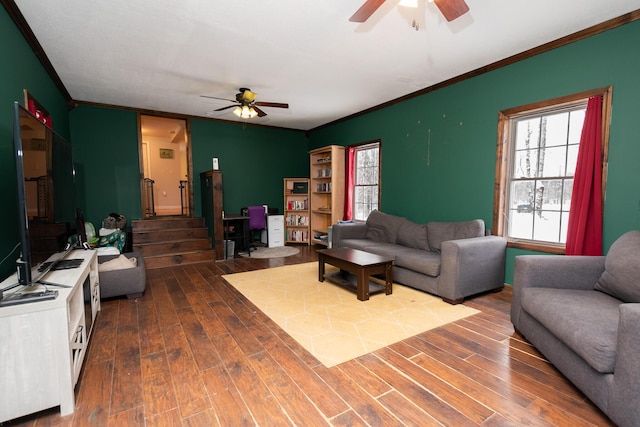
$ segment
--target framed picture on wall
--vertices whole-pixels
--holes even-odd
[[[173,159],[174,157],[174,150],[172,149],[164,149],[160,148],[159,151],[159,157],[162,159]]]

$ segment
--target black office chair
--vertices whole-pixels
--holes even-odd
[[[250,206],[247,208],[249,219],[249,231],[251,240],[249,244],[249,257],[252,248],[256,250],[258,246],[265,246],[267,245],[261,242],[261,238],[262,230],[266,230],[266,214],[264,206]],[[257,239],[254,237],[257,233]]]

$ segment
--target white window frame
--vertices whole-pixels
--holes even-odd
[[[512,183],[519,179],[512,174],[515,160],[515,125],[518,120],[539,116],[550,115],[555,113],[574,109],[582,105],[586,106],[586,102],[590,96],[603,95],[602,136],[602,157],[603,173],[602,180],[603,202],[606,183],[606,176],[608,153],[608,143],[611,103],[612,87],[607,87],[558,98],[501,111],[499,114],[498,139],[496,154],[496,176],[494,198],[494,216],[493,220],[494,234],[505,237],[509,247],[552,253],[561,254],[565,253],[565,246],[566,236],[559,238],[557,242],[511,237],[508,234],[509,211],[512,206],[509,191]],[[573,180],[573,171],[562,176],[554,177],[524,178],[526,180],[532,180],[545,181],[550,179],[567,180]],[[564,206],[562,210],[568,213],[568,207]],[[565,213],[565,221],[568,221],[568,214]],[[533,210],[537,207],[534,202]]]
[[[378,141],[369,142],[348,147],[355,150],[354,157],[354,177],[353,192],[352,209],[353,221],[365,221],[372,210],[379,209],[380,203],[380,193],[381,171],[381,143],[378,139]],[[377,182],[374,184],[358,184],[358,154],[366,150],[377,149],[378,150],[377,163]],[[377,199],[363,218],[356,217],[358,201],[357,192],[358,187],[376,187]]]

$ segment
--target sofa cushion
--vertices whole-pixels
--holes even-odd
[[[137,266],[137,257],[128,257],[121,253],[121,255],[103,262],[98,265],[98,271],[101,272],[117,270],[128,269],[133,268]]]
[[[394,258],[394,266],[402,267],[419,273],[428,275],[436,278],[440,273],[441,255],[436,253],[394,244],[382,244],[378,243],[364,248],[368,252],[387,257]]]
[[[397,232],[396,243],[410,248],[414,248],[429,251],[430,249],[427,237],[427,229],[426,224],[417,224],[405,218],[400,224]]]
[[[602,291],[625,302],[640,302],[640,231],[631,231],[626,233],[616,240],[611,247],[605,259],[605,270],[595,285],[595,289]]]
[[[343,239],[341,242],[342,247],[344,247],[361,250],[366,251],[367,247],[372,247],[376,245],[380,245],[381,244],[368,239]]]
[[[522,288],[521,300],[522,304],[522,309],[533,317],[568,347],[581,357],[595,370],[601,373],[614,373],[617,342],[620,301],[604,293],[591,290],[583,290],[540,288]]]
[[[441,248],[442,242],[450,240],[478,237],[484,236],[485,228],[483,219],[476,219],[476,220],[460,222],[431,222],[427,223],[427,232],[430,249],[436,252],[440,252]]]
[[[397,251],[403,247],[395,244],[383,243],[375,243],[375,244],[368,246],[363,249],[367,252],[375,254],[386,257],[393,258],[395,263]]]
[[[439,253],[406,247],[396,247],[396,255],[394,265],[401,267],[423,274],[433,277],[437,277],[440,275],[441,263],[441,256]]]
[[[377,210],[373,210],[367,218],[367,229],[366,238],[376,242],[387,243],[395,243],[396,239],[397,231],[404,218],[388,214],[383,213]]]

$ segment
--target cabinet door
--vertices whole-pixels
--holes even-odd
[[[56,310],[37,311],[8,317],[0,318],[0,343],[7,351],[0,364],[0,422],[52,407],[60,404],[60,393],[58,376],[60,369],[66,369],[65,375],[69,375],[69,366],[65,367],[58,364],[58,355],[68,347],[66,323],[64,317],[64,308]]]

